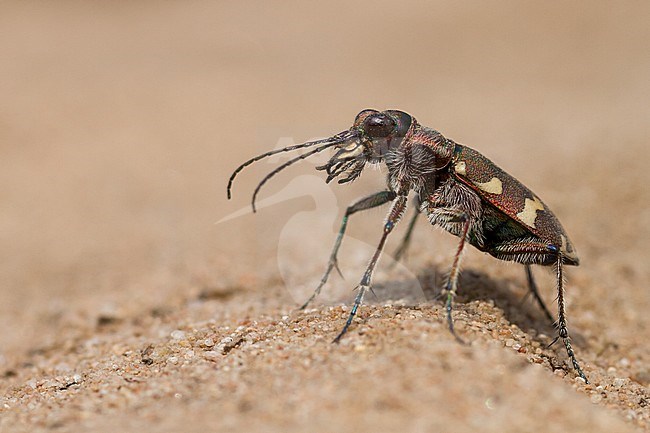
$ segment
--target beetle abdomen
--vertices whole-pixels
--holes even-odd
[[[453,176],[474,190],[484,199],[531,233],[553,246],[558,248],[562,255],[567,259],[567,263],[577,265],[579,261],[575,250],[565,231],[556,217],[538,196],[512,176],[501,169],[486,157],[471,148],[456,144],[451,170]]]

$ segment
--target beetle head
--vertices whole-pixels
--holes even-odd
[[[408,132],[415,123],[414,119],[406,113],[396,110],[380,111],[368,109],[361,112],[356,116],[353,126],[349,129],[326,139],[298,144],[267,152],[250,159],[237,167],[230,177],[227,188],[227,196],[231,198],[231,189],[235,178],[244,168],[255,162],[276,154],[301,149],[310,149],[304,153],[282,164],[267,174],[257,186],[252,196],[252,207],[255,212],[255,201],[258,193],[263,185],[276,174],[293,164],[330,148],[336,149],[335,153],[326,164],[316,169],[326,171],[328,175],[326,183],[345,173],[338,183],[342,184],[358,178],[367,163],[378,163],[384,160],[389,154],[397,149]]]
[[[382,160],[388,152],[395,149],[399,146],[409,130],[413,122],[413,117],[404,112],[396,110],[389,110],[382,112],[376,110],[368,109],[359,113],[355,120],[353,128],[357,130],[363,144],[370,151],[372,162],[378,162]]]
[[[316,168],[327,171],[328,176],[325,182],[329,182],[345,172],[346,176],[338,180],[340,184],[349,182],[359,177],[364,168],[366,163],[380,163],[392,151],[396,150],[399,146],[414,122],[413,118],[405,112],[394,110],[389,110],[381,112],[373,109],[367,109],[360,112],[357,116],[346,140],[337,145],[337,151],[326,164]]]

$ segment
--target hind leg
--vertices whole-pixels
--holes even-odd
[[[527,238],[523,239],[510,241],[493,247],[490,251],[494,256],[503,260],[512,260],[526,265],[535,264],[539,264],[549,266],[555,266],[557,281],[557,286],[558,294],[557,298],[558,308],[558,319],[557,323],[558,335],[553,343],[561,338],[574,369],[581,378],[587,383],[589,383],[587,378],[580,366],[571,345],[568,329],[565,302],[565,293],[563,269],[564,269],[563,257],[558,247],[544,242],[538,239]]]

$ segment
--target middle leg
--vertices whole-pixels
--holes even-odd
[[[462,228],[459,236],[460,240],[445,288],[444,292],[447,296],[445,307],[446,311],[449,331],[459,343],[466,344],[464,340],[459,337],[455,331],[452,315],[453,305],[453,300],[457,293],[462,256],[470,226],[470,219],[465,213],[461,211],[449,214],[450,217],[449,222],[458,222],[462,223]]]
[[[442,294],[446,296],[445,307],[449,331],[459,343],[466,344],[455,332],[452,314],[453,308],[453,300],[457,294],[459,278],[463,253],[471,231],[476,235],[476,219],[473,220],[471,216],[463,209],[452,207],[436,207],[428,209],[428,214],[430,222],[441,227],[460,238],[458,246],[451,269],[444,288]]]

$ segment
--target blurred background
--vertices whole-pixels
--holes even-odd
[[[274,165],[261,163],[242,173],[236,183],[233,201],[226,201],[225,186],[230,172],[242,161],[280,144],[327,136],[348,128],[357,112],[365,108],[404,110],[452,139],[479,150],[535,190],[558,215],[582,255],[582,267],[570,270],[573,322],[589,333],[605,332],[624,347],[648,354],[629,340],[631,327],[647,335],[649,306],[650,176],[647,168],[650,109],[650,5],[647,1],[349,2],[274,1],[104,2],[1,2],[0,11],[0,295],[0,365],[16,359],[52,335],[71,327],[92,326],[98,315],[119,311],[127,315],[181,298],[205,285],[240,284],[263,293],[263,282],[279,278],[276,250],[283,227],[297,212],[319,207],[308,189],[287,201],[221,224],[214,223],[248,205],[253,187]],[[298,272],[320,277],[341,214],[350,200],[383,187],[382,173],[370,171],[351,187],[333,187],[338,213],[291,230],[314,251],[304,262],[293,262]],[[455,241],[421,225],[413,256],[447,265]],[[351,236],[374,245],[384,210],[377,210],[351,227]],[[283,172],[261,192],[262,199],[280,191],[296,176],[314,173],[314,163],[307,162]],[[465,267],[482,267],[520,278],[519,271],[472,252]],[[345,269],[349,286],[361,269],[356,264]],[[349,300],[349,289],[340,287],[336,300]],[[542,283],[551,301],[550,278]]]

